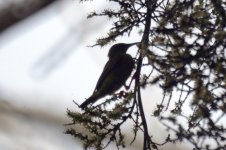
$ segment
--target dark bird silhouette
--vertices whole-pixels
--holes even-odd
[[[113,93],[119,89],[123,86],[130,75],[134,67],[135,63],[131,55],[127,54],[126,53],[129,47],[139,43],[124,44],[126,43],[120,43],[113,45],[110,49],[108,55],[109,59],[105,66],[101,75],[97,83],[94,91],[93,94],[80,105],[80,108],[84,109],[85,108],[90,104],[95,102],[99,99],[105,96]]]

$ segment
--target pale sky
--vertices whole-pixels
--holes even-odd
[[[86,46],[93,44],[98,36],[105,32],[109,25],[105,19],[99,19],[95,21],[87,20],[86,17],[88,11],[103,5],[100,3],[82,5],[74,1],[60,2],[41,12],[32,16],[9,29],[0,35],[0,85],[1,107],[0,144],[0,150],[22,149],[20,150],[44,149],[53,150],[72,149],[82,147],[71,136],[63,134],[64,129],[63,124],[68,122],[65,114],[67,108],[75,108],[73,99],[80,103],[91,94],[104,65],[107,60],[107,52],[108,46],[101,49],[98,47],[91,48]],[[47,134],[44,139],[42,137],[45,132]],[[28,113],[31,117],[27,117]]]

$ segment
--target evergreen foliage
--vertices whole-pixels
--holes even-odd
[[[223,121],[226,117],[226,43],[226,0],[108,0],[109,3],[118,3],[118,9],[104,9],[100,12],[93,12],[88,15],[88,18],[105,16],[114,21],[112,27],[106,36],[98,39],[96,45],[103,46],[115,40],[120,36],[129,36],[133,30],[141,30],[141,42],[139,50],[139,54],[136,59],[136,65],[135,74],[132,79],[134,82],[134,86],[120,94],[115,94],[104,102],[100,104],[91,106],[84,111],[80,112],[76,112],[68,109],[67,113],[72,122],[66,133],[70,134],[79,139],[83,142],[85,149],[89,148],[102,149],[106,148],[111,142],[115,142],[118,149],[126,146],[122,129],[123,124],[129,120],[133,121],[134,126],[133,130],[134,134],[134,141],[138,132],[142,132],[144,136],[143,150],[157,149],[161,146],[168,143],[183,142],[190,142],[196,150],[206,149],[208,150],[212,149],[223,150],[226,146],[226,125]],[[157,118],[166,128],[169,133],[162,142],[154,141],[152,136],[148,129],[142,104],[141,89],[149,85],[157,85],[162,89],[163,97],[153,112],[153,116]],[[143,66],[149,66],[151,69],[150,74],[142,74],[141,70]],[[191,114],[184,112],[185,103],[190,103]],[[78,125],[84,126],[84,131],[75,130]],[[186,125],[179,123],[181,118],[185,120]],[[172,99],[175,93],[180,93],[178,97]],[[148,60],[148,64],[143,63],[144,58]],[[213,141],[211,145],[209,141]],[[80,0],[84,2],[87,0]]]

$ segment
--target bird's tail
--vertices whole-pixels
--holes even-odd
[[[80,106],[81,110],[82,109],[86,108],[89,104],[93,103],[98,99],[98,95],[94,93],[94,94],[84,101]]]

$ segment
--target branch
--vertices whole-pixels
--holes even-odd
[[[151,22],[151,10],[149,6],[151,6],[150,1],[146,1],[147,9],[147,15],[145,19],[145,26],[144,33],[142,38],[141,49],[141,53],[138,59],[137,66],[137,71],[136,69],[137,75],[137,77],[135,81],[135,90],[136,92],[137,90],[137,96],[135,92],[135,100],[137,97],[138,103],[138,105],[140,113],[143,126],[144,130],[144,139],[143,150],[151,149],[150,144],[150,137],[148,131],[148,129],[144,112],[143,107],[140,88],[139,82],[140,80],[141,66],[142,68],[143,54],[142,52],[143,50],[145,54],[145,50],[148,48],[149,38]]]

